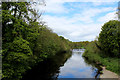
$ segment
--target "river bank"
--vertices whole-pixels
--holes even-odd
[[[97,64],[103,66],[105,66],[107,70],[111,70],[110,71],[115,73],[118,74],[119,74],[119,70],[120,68],[119,63],[120,59],[118,57],[114,57],[108,56],[102,53],[104,52],[99,49],[98,50],[98,46],[97,48],[95,42],[93,42],[91,43],[86,47],[85,51],[82,56],[84,57],[89,61]]]
[[[108,70],[107,71],[105,67],[102,67],[103,71],[102,69],[103,74],[100,75],[100,78],[119,78],[119,76],[115,73]]]

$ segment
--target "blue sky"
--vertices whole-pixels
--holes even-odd
[[[106,22],[110,20],[112,20],[117,19],[117,15],[115,14],[117,10],[118,4],[117,0],[113,0],[110,2],[104,2],[101,0],[99,1],[101,2],[95,2],[97,1],[91,2],[92,1],[86,2],[82,2],[82,0],[78,2],[79,1],[73,0],[64,0],[66,1],[60,0],[46,0],[46,6],[40,7],[42,6],[37,6],[36,9],[42,10],[46,12],[42,15],[42,20],[45,21],[49,28],[50,27],[53,31],[54,32],[58,34],[58,35],[62,36],[71,41],[76,41],[74,42],[83,41],[90,41],[95,40],[95,39],[99,34],[101,30],[101,26]]]

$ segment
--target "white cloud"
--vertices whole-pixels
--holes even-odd
[[[113,13],[108,13],[107,15],[100,17],[97,21],[101,22],[100,23],[96,23],[94,19],[94,17],[99,15],[100,14],[105,12],[105,13],[107,12],[114,11],[117,9],[113,7],[103,7],[99,9],[100,8],[93,7],[95,8],[89,7],[86,8],[84,5],[84,7],[80,5],[75,5],[73,4],[74,7],[78,7],[82,9],[79,10],[83,10],[81,12],[77,12],[73,14],[70,14],[73,16],[63,16],[62,14],[68,13],[69,11],[70,10],[66,8],[66,6],[62,5],[66,2],[70,2],[73,0],[47,0],[46,3],[47,6],[46,7],[36,6],[35,8],[39,10],[40,8],[40,10],[44,10],[49,13],[54,13],[54,15],[47,14],[42,16],[43,20],[43,21],[47,22],[48,27],[50,27],[53,31],[59,35],[64,36],[66,38],[71,40],[72,41],[83,41],[87,40],[89,41],[94,40],[96,36],[98,36],[99,33],[101,29],[101,25],[105,22],[113,18]],[[95,0],[92,2],[94,3],[94,1],[95,1],[98,3],[94,4],[94,5],[102,5],[100,4],[104,1],[100,0],[101,2],[97,2],[97,1],[97,0]],[[62,17],[57,16],[56,14],[62,15],[60,16]],[[76,2],[76,0],[73,1]],[[81,0],[77,1],[79,2]]]
[[[75,15],[71,17],[67,17],[63,16],[61,17],[50,15],[45,15],[43,16],[43,20],[47,22],[48,27],[52,28],[54,32],[58,34],[59,35],[61,35],[68,39],[69,39],[73,41],[81,41],[85,40],[83,41],[87,40],[89,41],[94,40],[96,36],[98,36],[101,29],[101,24],[99,23],[94,23],[93,17],[94,17],[99,14],[103,12],[112,11],[116,10],[114,9],[116,8],[109,7],[107,8],[100,8],[102,9],[94,8],[90,8],[87,10],[83,10],[82,13],[78,14],[73,14]],[[99,20],[100,21],[108,19],[105,17],[101,17]],[[110,18],[109,17],[110,15],[111,14],[107,15],[107,16],[110,20],[112,18],[112,14]],[[82,23],[77,23],[75,22],[79,22],[82,21],[84,22],[84,24]],[[104,18],[106,19],[103,19]]]
[[[113,2],[93,2],[93,5],[96,6],[105,5],[109,5],[107,4],[111,5],[114,4],[114,0]]]
[[[116,12],[111,12],[107,14],[106,15],[99,18],[98,21],[105,23],[106,22],[110,20],[118,20],[118,16],[117,16]]]
[[[46,12],[55,13],[66,13],[68,10],[64,7],[62,3],[56,3],[52,2],[54,3],[50,2],[47,2],[46,4],[47,6],[45,8]]]
[[[61,35],[73,41],[77,41],[88,40],[90,41],[95,39],[96,35],[97,37],[99,32],[100,32],[101,26],[100,24],[94,24],[96,23],[92,24],[94,23],[85,24],[81,24],[83,23],[76,24],[75,25],[74,20],[73,18],[61,17],[52,16],[48,15],[44,15],[43,18],[43,20],[47,22],[48,27],[52,28],[54,32],[58,33],[58,35]],[[91,36],[93,37],[88,37]]]
[[[63,13],[67,13],[68,12],[68,8],[67,10],[63,5],[64,2],[59,1],[61,0],[56,1],[50,0],[48,0],[45,2],[46,6],[37,4],[36,6],[32,5],[35,9],[42,11],[44,11],[50,13],[59,13],[59,14]]]
[[[94,8],[84,8],[82,12],[75,14],[74,15],[72,18],[73,22],[80,21],[82,21],[86,23],[90,23],[94,22],[93,17],[96,17],[94,16],[101,14],[99,13],[103,13],[109,11],[114,11],[115,9],[116,8],[109,7],[107,8],[100,8],[102,9]]]
[[[59,13],[59,14],[63,13],[67,13],[70,11],[66,8],[65,8],[63,4],[66,2],[93,2],[94,5],[100,5],[104,3],[105,4],[110,4],[111,1],[111,3],[114,2],[118,2],[118,0],[111,0],[107,1],[107,0],[106,1],[102,0],[97,1],[99,0],[46,0],[45,2],[46,6],[42,5],[37,4],[39,5],[36,6],[33,6],[34,8],[38,10],[43,11],[50,13]],[[81,5],[80,6],[76,5],[74,6],[80,7]],[[101,9],[100,8],[100,10],[101,10]]]

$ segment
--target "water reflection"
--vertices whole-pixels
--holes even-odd
[[[71,57],[71,53],[60,53],[56,55],[45,60],[41,62],[35,66],[30,70],[26,72],[26,75],[25,73],[22,79],[23,80],[57,80],[57,78],[59,75],[60,71],[60,67],[64,66],[64,64],[67,60],[68,59]]]
[[[60,68],[60,72],[58,77],[61,78],[94,78],[96,75],[98,69],[94,66],[90,65],[87,65],[87,64],[83,58],[82,55],[84,51],[84,49],[73,49],[72,53],[72,57],[68,60],[67,61],[64,66]]]
[[[72,51],[72,55],[71,53],[60,53],[56,55],[53,57],[47,59],[35,66],[30,70],[26,72],[26,73],[22,79],[23,80],[56,80],[60,78],[91,78],[98,77],[98,70],[95,65],[90,63],[85,59],[82,56],[82,55],[84,51],[84,49],[73,49]]]

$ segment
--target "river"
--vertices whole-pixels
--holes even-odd
[[[95,63],[91,63],[82,57],[82,55],[84,51],[84,49],[74,49],[73,48],[72,53],[64,53],[58,54],[55,56],[45,60],[34,67],[25,74],[22,80],[47,80],[45,79],[50,80],[55,80],[63,78],[99,78],[99,72],[100,68],[99,66],[94,64]]]

